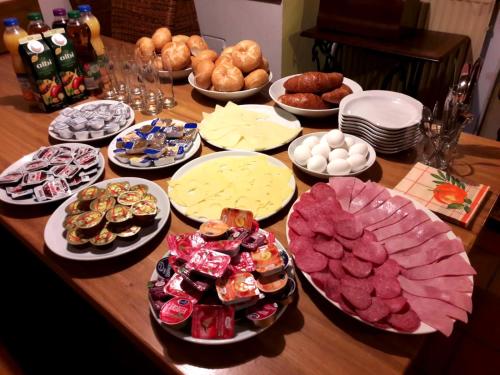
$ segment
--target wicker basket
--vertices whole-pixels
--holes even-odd
[[[112,8],[112,20],[111,25],[112,33],[112,37],[129,42],[134,42],[142,36],[150,36],[159,27],[165,26],[169,28],[173,35],[182,34],[191,35],[200,33],[194,2],[194,0],[144,0],[140,1],[126,0],[111,0]]]

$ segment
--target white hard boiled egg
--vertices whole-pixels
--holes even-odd
[[[352,154],[347,158],[347,162],[351,165],[351,171],[356,172],[362,169],[363,169],[366,164],[366,158],[360,154]]]
[[[308,169],[315,172],[320,172],[320,173],[324,171],[327,165],[327,163],[326,158],[325,158],[321,155],[313,155],[307,162],[307,169]]]
[[[348,174],[351,170],[351,166],[346,160],[342,159],[335,159],[329,162],[327,166],[327,170],[328,174],[333,175],[341,175]]]
[[[316,145],[311,149],[311,153],[314,157],[314,155],[320,155],[324,157],[326,160],[328,157],[330,152],[330,148],[327,144],[321,143],[320,143]]]
[[[347,136],[346,135],[344,140],[346,147],[347,145],[347,149],[349,149],[354,143],[355,145],[355,140],[351,137]]]
[[[349,149],[349,155],[359,154],[363,156],[365,158],[368,153],[368,148],[366,144],[364,143],[354,143]]]
[[[347,150],[343,148],[336,148],[329,153],[329,157],[328,159],[330,162],[335,159],[347,159],[349,156],[349,154]]]
[[[320,144],[324,144],[330,147],[328,143],[327,136],[327,134],[326,134],[322,136],[320,140]]]
[[[337,129],[333,129],[326,134],[326,139],[330,147],[333,148],[341,147],[344,142],[344,135],[341,131]]]
[[[302,144],[310,148],[308,149],[312,149],[312,147],[320,142],[319,138],[316,136],[309,136],[311,137],[307,137],[302,143]]]
[[[302,144],[298,146],[297,146],[293,152],[293,156],[296,162],[300,165],[304,166],[307,164],[307,160],[311,157],[311,151],[307,145]]]

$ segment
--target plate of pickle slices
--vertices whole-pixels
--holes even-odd
[[[170,203],[168,197],[163,189],[155,183],[145,179],[132,177],[105,180],[81,190],[77,195],[66,200],[50,217],[45,227],[44,234],[44,239],[47,246],[52,252],[62,257],[75,260],[88,261],[105,259],[115,257],[137,249],[151,240],[159,233],[166,223],[170,213]]]

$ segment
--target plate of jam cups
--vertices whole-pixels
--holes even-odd
[[[198,151],[201,146],[201,139],[198,133],[198,127],[196,123],[186,123],[179,120],[171,119],[155,119],[136,124],[124,130],[120,133],[112,140],[108,149],[108,159],[113,163],[123,168],[138,170],[151,170],[165,168],[182,163],[188,160]]]
[[[97,100],[90,102],[84,103],[71,107],[67,107],[61,110],[56,118],[50,123],[48,132],[50,136],[57,140],[65,142],[90,142],[110,138],[134,123],[135,117],[134,111],[129,105],[113,100]]]
[[[65,199],[94,183],[104,173],[105,160],[99,149],[85,144],[77,143],[65,143],[52,146],[44,146],[14,162],[0,174],[0,200],[13,205],[34,205],[45,204]]]
[[[224,208],[220,220],[211,220],[203,223],[197,231],[167,235],[168,253],[158,261],[148,284],[148,294],[151,313],[159,325],[169,333],[185,341],[203,345],[220,345],[238,342],[251,338],[271,327],[281,316],[295,297],[296,289],[295,268],[291,258],[273,233],[260,229],[251,212],[243,210]]]
[[[166,194],[162,188],[155,183],[145,179],[132,177],[105,180],[81,190],[77,195],[69,199],[56,209],[47,222],[44,232],[44,239],[47,246],[54,253],[65,258],[84,261],[100,260],[115,257],[137,249],[151,240],[159,233],[166,223],[170,213],[170,203]]]

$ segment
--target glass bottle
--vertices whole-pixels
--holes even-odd
[[[50,27],[46,24],[45,23],[41,14],[42,13],[36,12],[31,12],[33,13],[29,13],[27,17],[29,21],[27,29],[29,29],[27,31],[29,35],[36,34],[40,34],[46,31],[50,30]]]
[[[84,71],[84,80],[86,89],[91,95],[98,96],[102,94],[102,82],[100,68],[97,59],[97,55],[90,41],[91,37],[91,32],[87,24],[83,23],[80,18],[80,12],[77,10],[71,10],[68,14],[69,18],[66,31],[68,37],[72,42],[76,52],[79,61]]]
[[[54,20],[52,24],[52,28],[54,29],[59,28],[64,28],[66,31],[67,23],[68,23],[67,14],[66,10],[63,8],[56,8],[51,12],[53,12]]]

